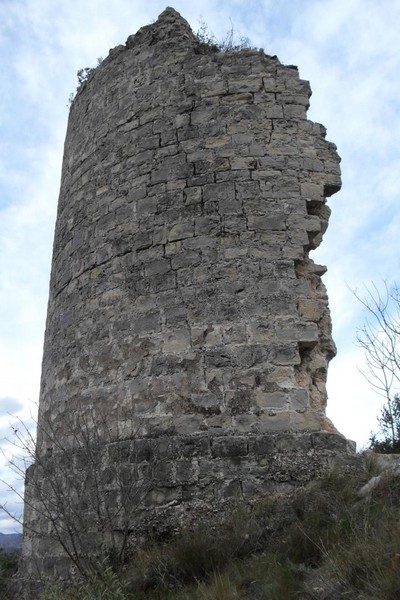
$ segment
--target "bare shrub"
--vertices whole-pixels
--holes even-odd
[[[28,428],[21,421],[14,429],[16,454],[9,464],[15,473],[25,477],[25,498],[15,485],[8,485],[17,496],[25,501],[24,527],[26,536],[45,541],[50,551],[67,556],[78,576],[86,580],[104,577],[103,560],[106,556],[110,565],[122,565],[127,561],[130,551],[130,538],[133,531],[134,516],[144,496],[150,488],[152,481],[148,472],[145,476],[139,471],[135,457],[135,431],[121,433],[118,418],[111,420],[95,411],[78,409],[70,418],[64,416],[62,436],[53,421],[41,416],[37,443]],[[2,509],[12,518],[22,525],[21,518],[13,514],[3,504]]]
[[[385,399],[385,403],[378,418],[380,429],[379,434],[372,434],[370,440],[371,448],[379,452],[400,452],[400,305],[400,287],[395,283],[391,286],[386,285],[382,294],[374,284],[371,288],[366,288],[364,297],[356,296],[365,308],[367,314],[366,323],[357,331],[357,339],[360,346],[365,352],[366,368],[362,373],[375,391]]]
[[[205,53],[203,54],[218,52],[238,52],[241,50],[248,48],[252,48],[249,38],[242,36],[235,31],[232,22],[230,28],[222,39],[218,40],[214,34],[210,30],[208,26],[204,21],[200,21],[200,28],[194,33],[199,43],[199,53]]]

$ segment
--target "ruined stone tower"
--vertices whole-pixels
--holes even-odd
[[[276,57],[252,49],[221,53],[197,40],[186,21],[170,7],[153,23],[127,39],[126,45],[115,47],[81,87],[72,103],[66,140],[56,229],[43,363],[36,464],[27,474],[24,554],[27,571],[60,572],[71,564],[68,548],[62,547],[50,507],[42,507],[58,486],[71,505],[79,506],[84,541],[75,541],[82,555],[101,532],[109,535],[163,530],[223,511],[233,498],[284,491],[315,476],[337,452],[346,452],[346,440],[335,431],[325,417],[327,364],[335,353],[326,293],[320,277],[326,270],[309,259],[309,251],[319,245],[330,215],[325,200],[340,188],[339,159],[334,145],[325,140],[325,128],[306,119],[310,90],[294,66],[283,66]],[[101,505],[115,511],[116,519],[100,525],[91,501],[95,479]],[[132,489],[129,519],[124,508],[123,494]],[[65,469],[66,455],[74,457]],[[56,471],[60,481],[50,482]]]

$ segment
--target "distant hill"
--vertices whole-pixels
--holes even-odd
[[[16,549],[20,549],[22,544],[22,534],[18,533],[12,534],[4,534],[0,532],[0,549],[6,552],[9,552]]]

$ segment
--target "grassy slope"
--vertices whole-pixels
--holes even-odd
[[[204,526],[193,532],[184,532],[174,542],[150,545],[134,554],[118,575],[105,563],[101,577],[91,582],[80,582],[76,589],[65,592],[53,587],[43,596],[43,600],[235,600],[284,600],[288,599],[325,600],[348,598],[355,600],[399,600],[400,593],[400,474],[386,474],[367,498],[360,500],[357,492],[374,474],[371,469],[346,471],[337,469],[290,496],[260,500],[249,513],[239,504],[231,519],[215,530]]]

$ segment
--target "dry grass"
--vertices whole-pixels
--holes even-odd
[[[366,500],[360,500],[356,493],[372,474],[365,471],[354,473],[336,470],[290,496],[261,501],[250,511],[240,507],[231,518],[217,529],[201,526],[195,531],[184,532],[176,539],[168,543],[150,545],[136,553],[128,567],[119,578],[112,573],[112,589],[99,591],[94,596],[89,590],[84,600],[261,600],[267,598],[271,600],[328,600],[342,597],[363,600],[398,600],[400,596],[400,476],[395,474],[385,476]],[[57,595],[58,600],[75,599],[73,592],[68,596]]]

